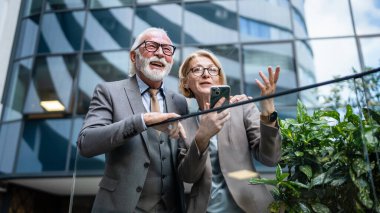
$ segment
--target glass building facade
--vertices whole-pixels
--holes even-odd
[[[178,91],[178,69],[182,59],[195,50],[205,48],[215,53],[222,62],[232,94],[244,93],[256,98],[261,94],[254,80],[259,78],[258,71],[266,71],[267,66],[281,66],[281,73],[277,88],[279,92],[333,79],[336,76],[343,76],[380,66],[380,0],[370,0],[202,0],[23,0],[21,6],[15,40],[3,96],[3,108],[0,124],[0,180],[11,180],[24,177],[31,178],[71,177],[74,171],[81,177],[102,175],[104,156],[86,159],[76,155],[76,139],[89,105],[95,86],[99,83],[127,78],[129,67],[129,49],[136,36],[147,27],[159,27],[165,29],[177,48],[175,55],[175,63],[165,85],[172,89]],[[318,96],[327,92],[328,86],[276,98],[276,107],[282,117],[294,116],[298,98],[310,107],[318,105]]]

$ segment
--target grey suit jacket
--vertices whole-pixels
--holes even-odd
[[[93,205],[93,212],[133,212],[139,199],[146,177],[149,168],[150,160],[149,155],[150,151],[148,137],[141,118],[141,113],[146,113],[137,83],[136,76],[128,79],[120,81],[99,84],[95,89],[88,112],[78,138],[78,146],[81,156],[90,157],[105,153],[106,158],[104,175],[98,187],[100,187]],[[165,99],[168,112],[174,112],[182,115],[188,113],[187,103],[183,96],[170,91],[165,91]],[[170,140],[171,146],[173,165],[177,165],[178,144],[176,140]],[[183,192],[181,183],[178,191]]]
[[[243,170],[256,171],[255,166],[252,160],[252,156],[262,163],[268,166],[275,166],[279,160],[281,155],[281,139],[278,128],[269,127],[260,122],[260,113],[254,104],[247,104],[231,108],[231,119],[225,123],[223,128],[217,135],[219,160],[221,169],[228,188],[237,205],[246,212],[267,212],[266,208],[273,199],[264,185],[249,185],[248,180],[250,179],[239,180],[229,177],[227,173]],[[187,207],[187,212],[192,212],[197,213],[206,212],[210,195],[212,171],[209,153],[208,151],[202,154],[199,153],[194,141],[194,137],[188,137],[185,143],[180,143],[181,149],[179,171],[180,178],[185,182],[189,183],[193,183]],[[188,136],[194,136],[198,126],[196,119],[193,118],[182,121]]]

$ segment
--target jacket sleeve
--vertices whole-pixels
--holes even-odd
[[[178,169],[178,173],[181,180],[188,183],[195,183],[201,178],[206,166],[206,162],[208,155],[208,148],[205,152],[201,153],[199,151],[194,138],[195,136],[195,132],[190,139],[189,137],[186,141],[182,139],[179,142],[179,149],[178,160],[179,164]],[[184,124],[185,129],[189,125]],[[187,128],[186,131],[191,129]],[[189,133],[192,134],[194,133]]]
[[[246,129],[247,137],[249,144],[250,144],[251,152],[255,158],[257,160],[267,166],[276,166],[281,156],[281,138],[278,125],[276,122],[276,127],[272,127],[266,125],[260,121],[260,113],[258,109],[255,104],[248,104],[243,106],[244,114],[244,124]]]
[[[93,97],[90,104],[89,110],[84,121],[84,123],[78,137],[77,143],[81,156],[90,157],[108,152],[128,141],[128,138],[135,136],[144,130],[144,125],[140,114],[127,116],[125,119],[113,123],[113,102],[109,90],[105,84],[99,84],[95,89]]]

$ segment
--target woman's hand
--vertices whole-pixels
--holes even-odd
[[[205,151],[212,136],[216,135],[223,127],[225,122],[230,119],[230,109],[226,109],[218,113],[217,111],[204,114],[200,116],[199,125],[199,127],[196,133],[195,141],[196,141],[198,148],[201,153]],[[222,105],[225,100],[224,96],[216,103],[215,107],[218,107],[223,106]],[[205,110],[209,109],[210,106],[207,102],[204,107]]]
[[[240,95],[230,96],[230,104],[236,103],[240,101],[245,101],[253,98],[250,96],[244,95],[246,94],[242,94]]]
[[[258,72],[263,81],[263,83],[261,82],[257,79],[255,80],[257,84],[261,91],[261,96],[265,96],[270,95],[275,93],[276,89],[276,84],[279,78],[280,71],[280,67],[278,65],[276,68],[274,72],[273,73],[272,67],[268,66],[268,73],[269,77],[265,76],[262,71]],[[275,111],[274,103],[274,99],[270,97],[270,99],[263,100],[260,102],[261,108],[261,114],[264,115],[268,115]]]

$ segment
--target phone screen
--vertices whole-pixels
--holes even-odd
[[[227,85],[221,85],[219,86],[212,86],[210,89],[210,108],[214,108],[215,105],[221,97],[225,97],[225,100],[222,106],[228,105],[229,104],[230,92],[230,87]]]

